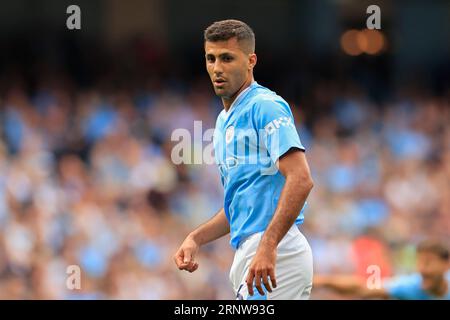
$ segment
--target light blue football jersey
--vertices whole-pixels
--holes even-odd
[[[391,298],[402,300],[450,300],[450,270],[445,275],[446,280],[449,288],[444,296],[440,297],[436,297],[425,291],[422,287],[422,277],[420,273],[416,273],[408,275],[404,275],[400,276],[387,280],[384,284],[384,288],[388,293]]]
[[[254,233],[265,231],[275,212],[285,180],[284,176],[277,169],[276,162],[284,154],[292,148],[304,149],[297,132],[294,122],[293,116],[288,103],[274,92],[254,82],[250,86],[241,92],[230,107],[229,111],[222,110],[217,119],[213,140],[214,142],[215,160],[218,166],[224,190],[224,211],[230,224],[231,246],[236,249],[243,239]],[[303,224],[305,204],[296,220],[296,224]]]

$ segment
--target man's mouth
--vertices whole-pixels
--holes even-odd
[[[214,79],[214,84],[217,85],[221,85],[225,83],[226,81],[223,79],[216,79],[215,81]]]

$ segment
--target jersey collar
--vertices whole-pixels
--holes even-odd
[[[239,94],[233,102],[228,110],[229,111],[225,111],[225,116],[228,117],[234,107],[241,102],[243,98],[247,95],[247,93],[257,85],[257,81],[253,81],[248,87],[241,92]]]

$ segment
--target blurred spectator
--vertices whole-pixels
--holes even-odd
[[[75,91],[60,85],[43,87],[30,96],[19,86],[12,86],[0,100],[1,139],[0,146],[0,298],[24,299],[228,299],[233,297],[227,278],[233,254],[226,238],[204,247],[199,256],[200,271],[189,275],[178,271],[172,261],[174,250],[190,229],[214,214],[222,206],[222,191],[216,165],[174,165],[170,158],[172,130],[184,127],[191,132],[192,142],[201,152],[208,142],[194,140],[194,120],[202,121],[202,131],[212,128],[220,106],[206,85],[199,83],[194,91],[180,90],[169,85],[150,91],[118,91],[113,94],[96,87]],[[328,97],[332,112],[311,118],[294,100],[292,105],[301,137],[308,147],[307,153],[316,183],[309,200],[303,229],[313,248],[316,271],[321,273],[350,272],[362,275],[370,264],[380,265],[383,275],[410,271],[414,257],[410,246],[430,234],[449,240],[450,221],[449,212],[450,147],[449,102],[439,98],[402,98],[398,101],[376,106],[360,89],[339,94],[339,90],[333,90]],[[79,264],[82,272],[80,291],[66,289],[66,267]]]

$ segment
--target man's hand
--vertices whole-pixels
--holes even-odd
[[[193,231],[189,234],[173,257],[176,265],[181,270],[185,270],[193,273],[198,268],[198,264],[195,260],[195,257],[200,247],[205,244],[217,239],[229,233],[230,231],[230,227],[223,208],[221,208],[216,215]]]
[[[198,264],[195,260],[195,257],[200,247],[198,243],[194,240],[192,236],[188,236],[184,241],[174,256],[174,260],[177,266],[180,270],[184,270],[188,271],[192,273],[198,268]]]
[[[260,245],[250,265],[248,275],[246,281],[249,294],[253,297],[253,285],[254,283],[258,291],[262,295],[266,294],[265,293],[261,285],[261,281],[263,283],[268,292],[272,292],[272,287],[276,289],[275,267],[277,250],[275,246]],[[268,278],[269,276],[273,287],[270,286],[269,282]]]

